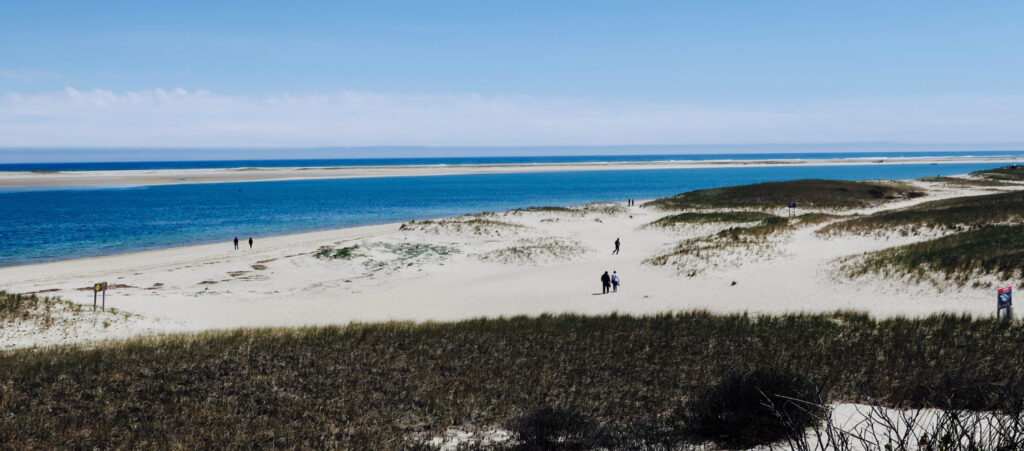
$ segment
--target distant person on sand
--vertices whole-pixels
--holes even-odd
[[[602,287],[602,294],[606,294],[609,293],[611,282],[611,278],[606,270],[601,277]]]
[[[252,237],[250,237],[248,241],[248,242],[250,249],[254,246],[253,245],[254,242]]]
[[[237,236],[235,236],[233,241],[234,245],[234,249],[237,250],[239,249],[239,241]]]
[[[616,271],[613,271],[613,273],[611,276],[611,282],[613,286],[613,291],[617,293],[619,285],[620,285],[620,278]]]
[[[620,240],[621,239],[617,238],[614,243],[614,249],[613,254],[616,255],[619,253],[620,249]]]

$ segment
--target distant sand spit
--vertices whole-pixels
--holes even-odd
[[[764,167],[784,165],[809,166],[861,165],[866,164],[942,164],[965,163],[1008,163],[1022,160],[1012,157],[919,157],[898,158],[814,159],[787,159],[742,161],[724,160],[720,161],[573,163],[402,166],[350,166],[326,167],[259,168],[140,170],[108,171],[30,172],[0,172],[0,186],[84,186],[107,185],[157,185],[294,180],[419,176],[442,175],[499,174],[542,172],[702,168],[721,167]]]

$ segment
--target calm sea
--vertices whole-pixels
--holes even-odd
[[[797,167],[750,167],[500,174],[204,184],[117,188],[9,189],[0,192],[0,266],[15,265],[222,241],[227,246],[234,235],[244,239],[309,231],[421,219],[532,206],[564,206],[589,202],[656,198],[698,189],[762,182],[810,178],[857,180],[870,179],[907,179],[939,175],[961,174],[1001,165],[997,163],[928,164]]]
[[[208,169],[254,167],[300,167],[418,165],[514,164],[626,162],[736,160],[825,159],[858,159],[942,157],[946,158],[969,157],[1024,157],[1024,150],[1002,150],[1002,151],[884,152],[755,153],[681,154],[620,155],[522,156],[420,158],[358,158],[336,159],[273,159],[194,161],[145,161],[127,162],[37,163],[0,164],[0,171],[87,171],[112,170],[197,169]]]

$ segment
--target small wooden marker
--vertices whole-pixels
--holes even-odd
[[[105,295],[107,288],[107,282],[102,282],[100,283],[96,283],[93,288],[94,292],[94,303],[93,310],[95,311],[97,304],[97,294],[102,292],[102,308],[105,312]]]

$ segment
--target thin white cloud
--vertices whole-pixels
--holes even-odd
[[[0,96],[0,146],[240,146],[262,147],[411,145],[494,146],[639,144],[705,144],[882,141],[913,142],[1024,142],[1024,98],[954,96],[927,98],[879,99],[763,108],[721,107],[674,104],[606,103],[575,99],[549,99],[521,96],[485,96],[474,94],[426,95],[342,91],[330,93],[283,93],[271,95],[225,95],[201,90],[165,89],[119,92],[98,89],[83,91],[68,87],[62,91],[39,93],[7,93]]]
[[[23,81],[29,81],[42,78],[55,78],[59,79],[63,77],[59,73],[47,72],[30,69],[22,69],[0,68],[0,77],[1,77]]]

